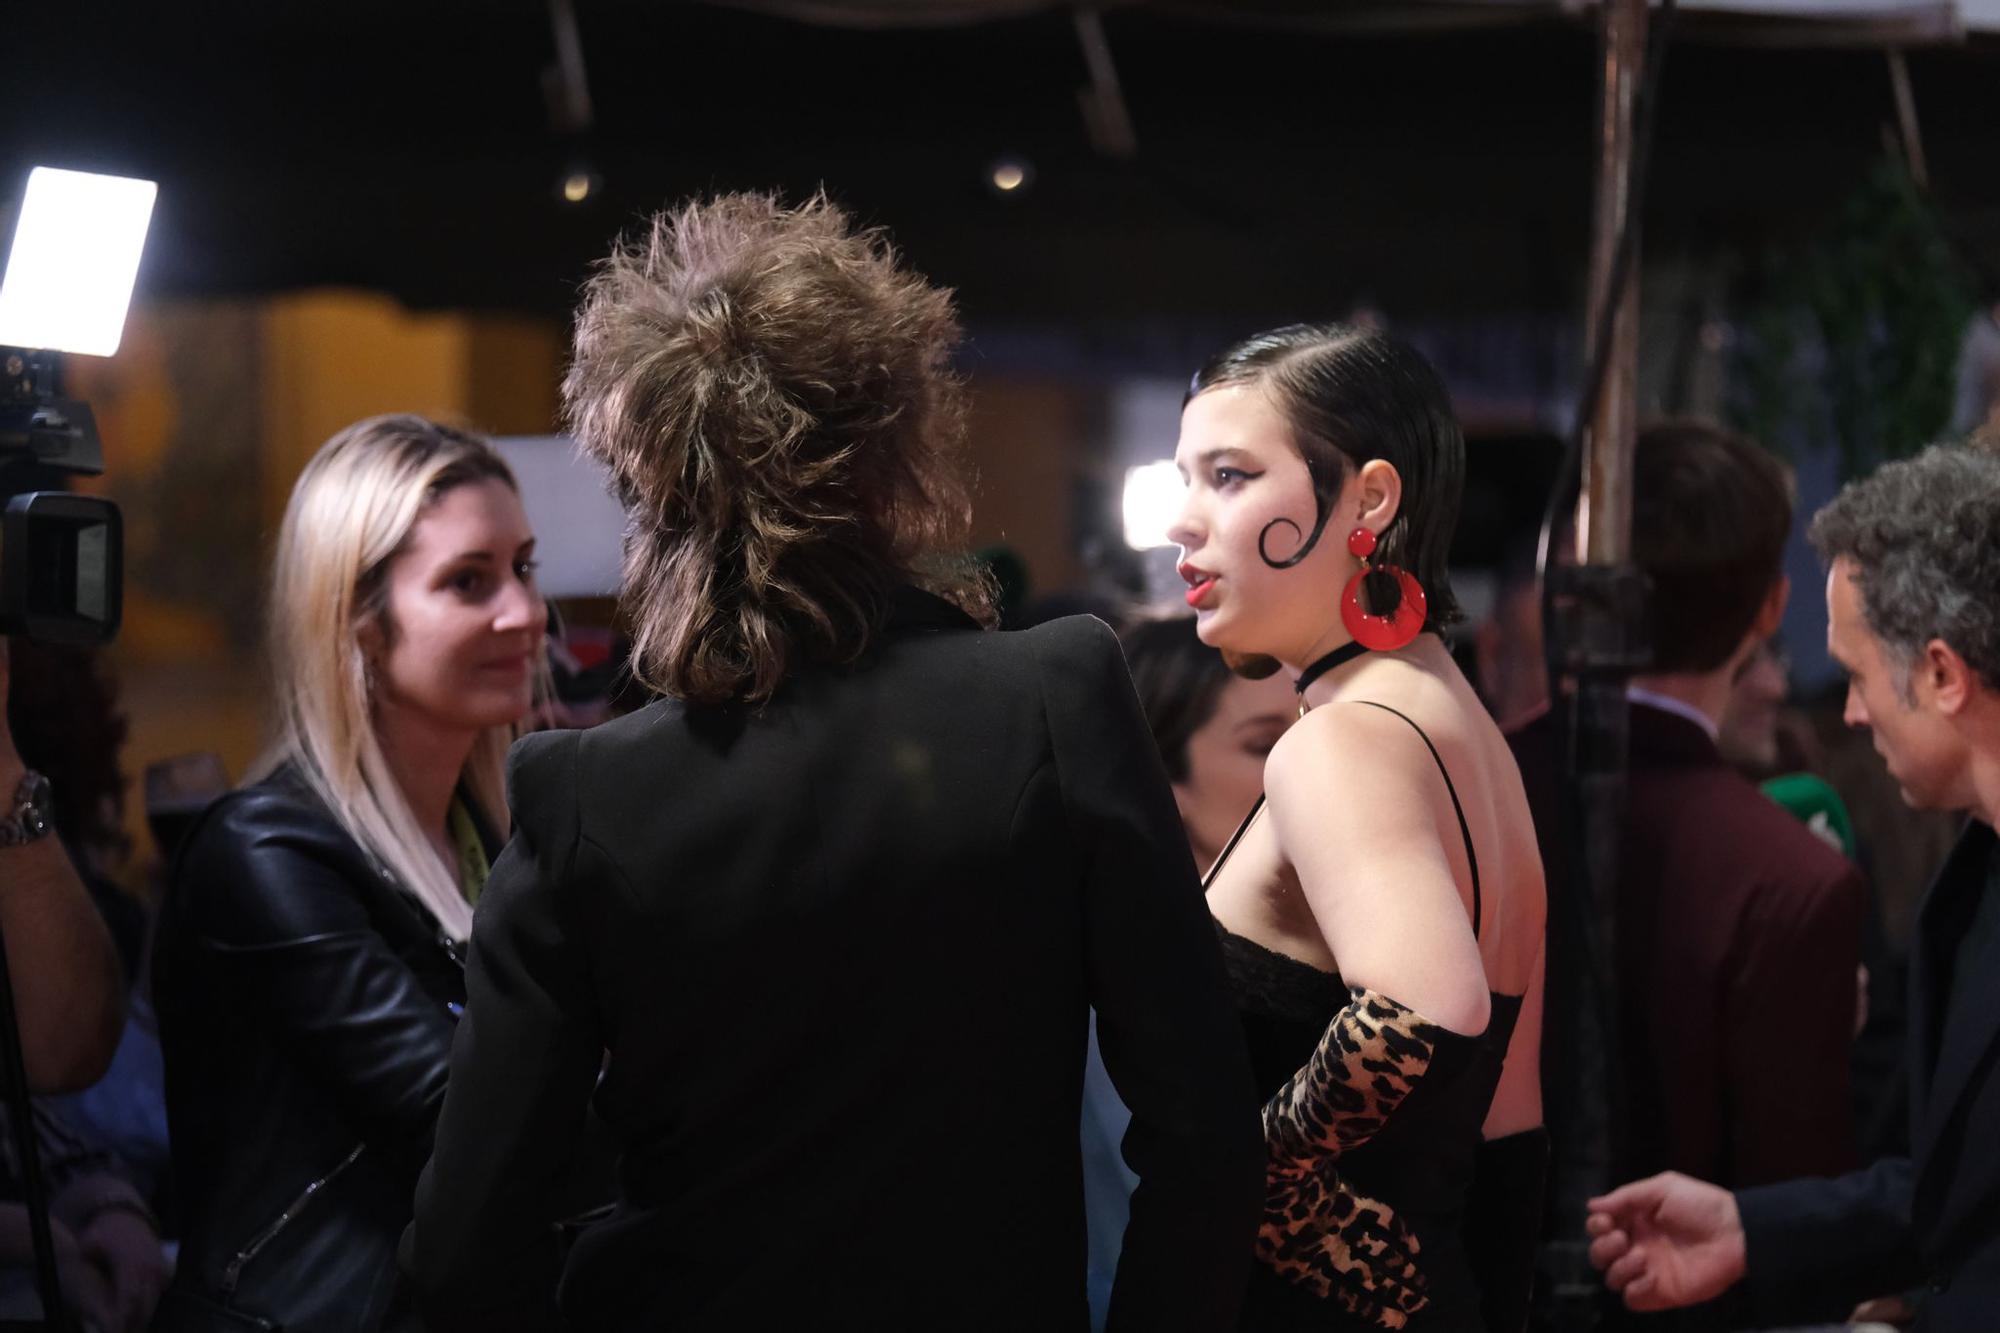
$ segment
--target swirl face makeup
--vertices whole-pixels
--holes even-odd
[[[1187,485],[1186,499],[1168,536],[1183,548],[1179,568],[1203,643],[1236,652],[1266,654],[1297,663],[1337,619],[1336,599],[1326,592],[1346,575],[1339,543],[1321,541],[1291,566],[1315,525],[1316,504],[1311,475],[1280,413],[1256,386],[1228,385],[1202,393],[1186,404],[1175,461]]]

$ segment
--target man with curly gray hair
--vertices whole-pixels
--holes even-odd
[[[1592,1204],[1592,1257],[1635,1311],[1674,1308],[1716,1296],[1740,1280],[1763,1321],[1837,1317],[1860,1298],[1924,1287],[1921,1326],[1929,1333],[1992,1328],[2000,1297],[2000,1096],[2000,694],[2000,447],[1971,443],[1936,446],[1850,485],[1816,517],[1810,535],[1828,565],[1829,650],[1849,676],[1845,719],[1868,731],[1910,805],[1967,812],[1969,824],[1921,907],[1913,948],[1911,1005],[1912,1153],[1838,1179],[1798,1181],[1733,1194],[1684,1176],[1663,1175],[1629,1185]]]

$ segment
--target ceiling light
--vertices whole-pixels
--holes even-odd
[[[1020,194],[1032,184],[1034,177],[1033,166],[1025,159],[1011,154],[999,158],[990,164],[987,177],[990,188],[998,195],[1005,196]]]

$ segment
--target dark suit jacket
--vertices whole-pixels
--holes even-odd
[[[1838,1179],[1801,1181],[1738,1193],[1748,1252],[1747,1286],[1761,1315],[1786,1320],[1842,1316],[1859,1300],[1903,1290],[1921,1281],[1929,1290],[1919,1328],[1928,1333],[1984,1333],[2000,1325],[2000,946],[1970,960],[1970,976],[1959,1007],[1948,1006],[1960,937],[1988,880],[1996,840],[1993,828],[1975,821],[1969,826],[1921,906],[1913,945],[1910,1036],[1912,1157],[1886,1159],[1867,1171]]]
[[[608,1051],[596,1105],[624,1148],[618,1213],[577,1241],[561,1286],[563,1311],[575,1329],[1084,1329],[1085,1244],[1078,1130],[1087,1005],[1096,1005],[1103,1059],[1134,1116],[1124,1152],[1139,1176],[1112,1307],[1113,1328],[1232,1329],[1261,1205],[1263,1151],[1247,1058],[1176,809],[1111,632],[1083,617],[1012,634],[984,634],[945,603],[912,593],[869,661],[854,671],[804,670],[757,712],[660,703],[601,728],[524,740],[510,767],[516,832],[479,904],[438,1147],[420,1186],[410,1252],[431,1331],[521,1328],[544,1302],[555,1275],[533,1222]]]
[[[1631,707],[1628,815],[1622,829],[1616,897],[1619,925],[1618,974],[1629,1176],[1673,1169],[1732,1187],[1849,1170],[1856,1162],[1849,1070],[1866,891],[1857,869],[1727,765],[1706,733],[1691,720],[1636,703]],[[1564,929],[1572,817],[1561,792],[1556,718],[1551,712],[1510,736],[1530,799],[1547,873],[1550,904],[1550,1001],[1543,1045],[1543,1079],[1552,1135],[1564,1134],[1562,1088],[1572,1074],[1560,1036],[1562,980],[1575,971]]]

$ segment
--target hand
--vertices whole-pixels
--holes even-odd
[[[107,1277],[116,1319],[105,1327],[128,1333],[144,1333],[170,1275],[158,1235],[140,1216],[118,1208],[98,1213],[76,1237],[85,1257]]]
[[[1589,1202],[1585,1229],[1591,1238],[1589,1256],[1613,1291],[1622,1293],[1626,1306],[1637,1313],[1679,1308],[1716,1298],[1742,1277],[1746,1269],[1745,1237],[1734,1195],[1714,1185],[1672,1172],[1635,1182]]]
[[[1918,1312],[1903,1296],[1889,1296],[1872,1299],[1861,1304],[1850,1314],[1847,1322],[1851,1324],[1886,1324],[1901,1328],[1913,1326]]]
[[[51,1233],[63,1302],[78,1318],[87,1333],[112,1333],[123,1328],[118,1319],[117,1308],[107,1276],[86,1255],[78,1238],[65,1225],[51,1220]]]

